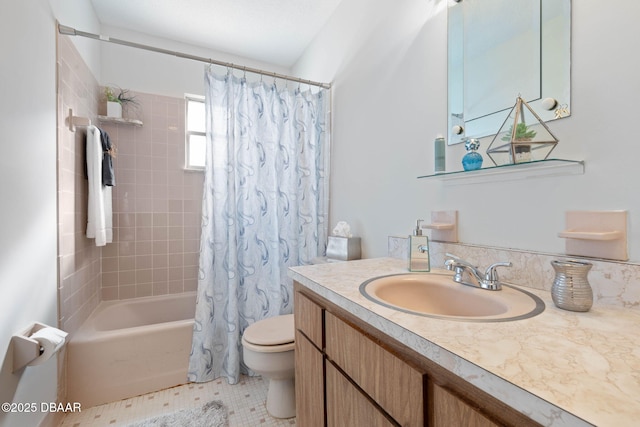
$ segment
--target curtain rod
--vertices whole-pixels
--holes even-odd
[[[270,72],[255,68],[237,65],[232,63],[225,62],[212,59],[169,50],[146,45],[96,34],[80,31],[68,26],[58,24],[58,30],[60,34],[85,37],[93,39],[141,49],[161,53],[178,57],[217,65],[253,73],[309,85],[321,87],[327,89],[331,88],[331,83],[321,83],[280,74],[275,72]]]

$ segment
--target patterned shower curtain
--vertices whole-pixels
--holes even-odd
[[[220,76],[207,69],[205,77],[206,99],[207,143],[197,301],[192,348],[189,366],[189,379],[198,383],[225,376],[232,385],[238,381],[240,373],[252,374],[242,363],[241,335],[246,328],[256,321],[272,316],[291,313],[293,302],[292,281],[287,276],[287,267],[309,263],[315,257],[323,253],[326,245],[328,209],[329,134],[327,122],[328,92],[323,89],[318,92],[291,90],[260,82],[250,83],[231,74]]]

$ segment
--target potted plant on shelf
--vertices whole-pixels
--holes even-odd
[[[531,141],[535,137],[537,133],[533,130],[528,127],[525,122],[521,122],[516,125],[515,134],[513,131],[513,126],[511,126],[504,136],[501,139],[504,141],[511,141],[513,135],[513,141],[523,141],[521,142]]]
[[[116,89],[106,85],[105,90],[105,96],[107,103],[107,117],[122,118],[122,113],[123,107],[127,107],[130,105],[138,105],[134,95],[130,95],[130,90],[118,88],[116,93]]]
[[[537,134],[534,130],[529,128],[524,122],[521,122],[516,125],[515,132],[513,132],[513,126],[510,127],[506,134],[502,138],[502,140],[511,142],[513,151],[509,154],[513,163],[522,163],[531,161],[531,144],[529,144]],[[523,144],[517,144],[521,142]]]

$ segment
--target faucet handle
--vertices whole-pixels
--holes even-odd
[[[458,257],[450,253],[445,253],[446,257],[445,262],[444,264],[447,270],[452,271],[453,271],[456,266],[456,264],[462,260]]]
[[[485,280],[491,282],[499,282],[499,278],[497,270],[497,267],[512,267],[512,263],[510,262],[498,262],[493,264],[488,267],[485,273]]]
[[[457,256],[453,254],[447,252],[446,254],[445,252],[445,256],[451,259],[455,260],[459,260],[461,259]]]
[[[447,258],[445,261],[445,265],[448,270],[453,270],[455,266],[456,267],[462,267],[462,266],[475,269],[477,270],[477,267],[466,261],[453,254],[449,253],[445,254]]]

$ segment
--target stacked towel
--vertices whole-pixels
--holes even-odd
[[[103,246],[107,243],[111,243],[113,238],[112,225],[112,188],[102,184],[103,172],[104,151],[102,144],[102,138],[100,130],[94,126],[87,127],[86,150],[86,160],[88,184],[89,189],[88,193],[88,213],[86,234],[88,238],[95,238],[95,242],[96,246]]]

